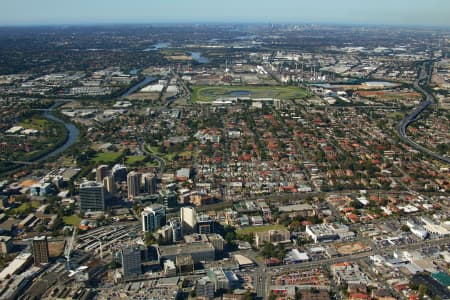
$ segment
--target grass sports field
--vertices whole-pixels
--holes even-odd
[[[192,86],[192,102],[211,102],[220,97],[234,97],[238,96],[256,98],[273,98],[282,100],[299,99],[308,97],[310,94],[306,89],[292,86]]]
[[[96,163],[109,163],[113,162],[119,158],[121,154],[121,152],[101,152],[103,153],[98,153],[96,157],[92,160]]]
[[[247,227],[240,229],[239,229],[235,232],[238,234],[250,234],[256,232],[262,232],[270,230],[278,230],[285,229],[287,228],[282,225],[279,225],[275,224],[273,225],[257,226]]]

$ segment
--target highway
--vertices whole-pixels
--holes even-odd
[[[161,114],[161,113],[169,108],[171,104],[175,102],[178,98],[184,96],[189,99],[190,95],[190,94],[189,90],[182,79],[181,79],[177,73],[172,70],[171,69],[171,73],[173,77],[177,79],[177,82],[181,84],[182,88],[183,91],[181,96],[177,97],[176,98],[172,97],[165,102],[164,105],[157,110],[157,115]],[[139,142],[140,150],[144,152],[150,156],[159,163],[159,168],[158,177],[161,178],[163,173],[165,169],[166,163],[164,159],[147,150],[146,147],[145,143],[140,138]]]
[[[159,167],[158,177],[160,177],[161,178],[163,173],[164,173],[165,168],[165,164],[166,164],[165,160],[146,149],[146,145],[145,143],[141,144],[140,142],[140,147],[142,151],[143,151],[150,156],[155,160],[158,161]]]
[[[426,76],[424,72],[425,63],[423,64],[421,74],[418,79],[414,83],[414,88],[426,96],[426,100],[421,103],[420,106],[416,108],[402,120],[398,123],[397,127],[397,131],[402,141],[408,144],[412,147],[419,151],[428,155],[445,163],[450,164],[450,158],[446,156],[441,155],[430,150],[420,145],[407,136],[406,130],[408,126],[417,120],[419,115],[426,109],[430,106],[436,102],[433,95],[428,92],[420,85],[420,81],[424,79]]]

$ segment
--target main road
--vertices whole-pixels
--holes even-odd
[[[348,255],[305,262],[296,264],[277,266],[270,266],[264,267],[260,264],[255,271],[256,289],[257,295],[259,299],[265,299],[270,294],[271,276],[273,270],[277,269],[283,272],[290,271],[295,271],[320,267],[329,267],[334,264],[348,261],[353,262],[358,262],[374,255],[380,255],[384,256],[392,254],[393,251],[410,250],[417,250],[425,246],[441,246],[450,244],[450,237],[438,238],[440,239],[424,240],[418,241],[414,243],[401,245],[390,246],[382,248],[373,249],[364,252]]]
[[[311,268],[319,266],[329,266],[333,264],[348,261],[355,261],[367,258],[374,255],[380,255],[385,256],[391,254],[395,251],[406,250],[417,250],[423,247],[428,246],[441,246],[450,244],[450,237],[438,238],[440,239],[423,240],[407,244],[390,246],[382,248],[371,249],[371,250],[359,253],[324,259],[294,264],[275,267],[268,267],[265,269],[269,270],[278,268],[278,269],[282,268],[284,270],[294,270]]]
[[[157,155],[153,153],[146,148],[146,144],[140,138],[139,143],[141,151],[145,152],[146,153],[159,163],[159,177],[161,177],[164,172],[166,164],[165,160]],[[178,81],[182,86],[183,91],[181,96],[186,96],[188,99],[190,94],[189,90],[182,79],[181,79],[177,73],[172,70],[171,69],[171,73],[173,77],[177,79],[177,83]],[[163,105],[163,106],[158,109],[156,113],[158,115],[169,108],[171,104],[177,100],[179,98],[175,97],[170,97]],[[149,77],[145,80],[151,80],[152,77]]]
[[[424,79],[426,76],[424,72],[425,63],[423,64],[421,73],[418,79],[414,83],[414,88],[426,96],[426,100],[421,103],[419,107],[415,108],[411,113],[398,123],[397,127],[397,131],[402,141],[408,144],[412,147],[428,155],[445,163],[450,164],[450,158],[446,156],[436,153],[415,142],[409,137],[407,135],[406,130],[408,126],[417,120],[419,115],[426,109],[430,106],[436,102],[432,94],[427,91],[420,85],[420,81]]]

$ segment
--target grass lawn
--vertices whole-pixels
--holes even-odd
[[[27,129],[33,129],[42,131],[43,130],[51,124],[48,120],[40,118],[30,118],[32,119],[27,119],[20,123],[19,126],[21,126]]]
[[[308,97],[310,94],[306,89],[293,86],[194,86],[192,93],[192,102],[210,102],[215,100],[220,97],[233,97],[233,92],[238,92],[242,97],[261,98],[273,98],[282,100],[299,99]],[[244,94],[248,92],[248,96]]]
[[[42,205],[41,202],[37,201],[31,201],[31,206],[34,208],[38,208]]]
[[[145,159],[145,156],[128,156],[126,160],[126,163],[129,164],[133,164],[139,162],[140,162]]]
[[[22,203],[20,206],[14,209],[14,213],[21,213],[26,211],[32,208],[37,208],[41,206],[41,203],[38,201],[32,201],[30,202]]]
[[[159,165],[160,164],[156,161],[151,161],[153,162],[148,162],[144,165],[147,167],[158,167]]]
[[[164,159],[168,161],[173,161],[175,156],[179,153],[175,152],[171,152],[173,153],[170,153],[164,156]]]
[[[21,213],[27,210],[32,207],[30,202],[29,204],[27,201],[27,203],[23,203],[18,207],[13,210],[17,213]]]
[[[80,223],[82,219],[78,216],[77,215],[74,215],[70,216],[65,216],[64,215],[63,220],[66,225],[79,226]]]
[[[282,225],[274,224],[274,225],[257,226],[247,227],[242,229],[238,229],[236,232],[238,234],[244,234],[242,235],[250,234],[256,232],[261,232],[271,230],[277,230],[284,229],[286,228]]]
[[[151,146],[147,145],[146,147],[148,151],[152,153],[153,154],[157,155],[160,154],[159,151],[159,147],[155,146]]]
[[[180,151],[179,156],[184,157],[188,157],[193,155],[193,151],[183,151],[185,152],[181,152]]]
[[[97,163],[98,163],[102,162],[107,163],[113,162],[118,159],[121,154],[120,152],[103,152],[103,153],[96,154],[98,155],[92,160]]]

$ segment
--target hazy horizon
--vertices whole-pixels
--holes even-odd
[[[236,0],[222,1],[193,0],[189,1],[177,0],[153,3],[145,0],[135,0],[132,4],[116,0],[81,0],[68,2],[59,0],[15,0],[3,4],[0,13],[0,26],[81,25],[93,25],[158,24],[203,23],[278,23],[348,25],[422,26],[433,27],[450,27],[450,1],[442,0],[430,0],[426,2],[418,0],[399,0],[393,1],[385,0],[371,1],[349,0],[324,0],[315,2],[296,0],[288,0],[276,2],[267,0],[246,0],[245,2]]]

